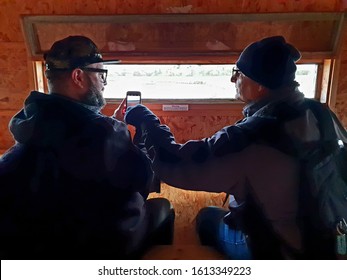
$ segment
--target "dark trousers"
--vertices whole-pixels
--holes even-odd
[[[163,198],[148,199],[145,203],[146,215],[143,224],[134,235],[138,236],[135,244],[126,244],[132,240],[113,231],[106,232],[102,235],[94,235],[87,239],[83,239],[72,232],[71,236],[55,236],[47,234],[34,239],[32,235],[26,235],[22,231],[18,236],[8,235],[2,238],[2,243],[0,247],[0,255],[1,259],[138,259],[152,246],[156,244],[171,244],[173,240],[175,213],[169,201]],[[130,251],[128,247],[133,247]],[[123,243],[118,240],[124,240]]]
[[[174,235],[174,225],[175,213],[173,208],[171,204],[167,199],[163,198],[155,198],[146,200],[146,218],[148,222],[146,232],[139,248],[137,251],[128,258],[140,259],[144,253],[154,245],[167,245],[172,244]]]

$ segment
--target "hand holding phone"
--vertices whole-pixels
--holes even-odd
[[[124,116],[126,109],[126,98],[124,98],[117,108],[115,110],[112,117],[120,121],[124,122]]]

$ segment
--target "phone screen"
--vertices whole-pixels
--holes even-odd
[[[126,101],[126,105],[127,107],[134,106],[141,103],[141,93],[139,92],[127,92]]]

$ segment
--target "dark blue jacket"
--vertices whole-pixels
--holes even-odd
[[[298,209],[298,189],[300,177],[299,161],[289,153],[286,153],[276,146],[281,143],[285,144],[293,138],[298,138],[304,143],[318,140],[320,136],[315,117],[310,110],[305,110],[278,128],[277,115],[281,113],[279,104],[290,106],[295,111],[304,101],[303,94],[295,89],[286,89],[281,92],[275,92],[269,97],[247,105],[243,112],[245,117],[234,125],[226,126],[210,137],[198,140],[190,140],[182,144],[177,142],[169,127],[161,123],[155,115],[145,107],[141,105],[129,108],[125,116],[125,121],[135,126],[145,137],[145,143],[147,150],[154,150],[155,154],[152,166],[155,173],[164,182],[175,187],[190,190],[232,194],[240,204],[251,199],[254,203],[247,203],[247,213],[250,205],[254,205],[254,209],[249,210],[252,214],[252,220],[254,215],[259,213],[279,239],[291,248],[299,251],[302,245],[300,232],[296,220]],[[272,135],[267,139],[254,139],[244,131],[254,131],[257,136],[264,129],[264,135]],[[260,237],[264,242],[265,238]]]
[[[152,172],[148,159],[132,142],[127,126],[123,123],[87,108],[81,104],[54,94],[45,94],[38,92],[32,92],[25,102],[25,107],[10,121],[10,129],[17,143],[0,159],[0,176],[1,180],[0,195],[1,202],[0,233],[2,241],[7,240],[7,248],[13,253],[11,258],[35,258],[35,252],[39,254],[48,250],[50,258],[114,258],[128,256],[140,238],[139,234],[145,226],[145,210],[144,203],[147,197],[152,179]]]

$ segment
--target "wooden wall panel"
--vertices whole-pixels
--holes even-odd
[[[340,120],[341,120],[345,127],[347,127],[347,89],[345,88],[344,88],[342,93],[337,96],[336,103],[336,112]]]
[[[20,109],[23,105],[26,96],[23,95],[23,93],[15,92],[11,92],[7,89],[2,90],[1,86],[0,88],[0,111],[3,110],[11,110],[15,112],[20,110]],[[0,148],[1,150],[1,146],[0,144]],[[1,112],[0,115],[2,114]]]
[[[27,55],[25,49],[24,38],[21,32],[20,15],[31,14],[45,15],[56,14],[87,14],[91,15],[96,14],[104,15],[121,14],[154,14],[177,13],[257,13],[298,12],[336,12],[347,11],[347,2],[339,0],[310,0],[304,1],[288,0],[232,0],[228,1],[222,0],[164,0],[160,1],[150,0],[110,0],[106,1],[94,0],[77,0],[73,1],[67,0],[0,0],[0,137],[0,153],[7,149],[14,143],[7,127],[10,117],[21,108],[23,102],[31,88],[31,78],[30,69],[27,65]],[[225,110],[206,111],[205,116],[203,111],[193,111],[179,115],[163,113],[159,110],[155,110],[163,122],[168,124],[174,132],[178,141],[183,142],[192,138],[197,139],[209,136],[222,127],[235,121],[240,115],[240,108],[227,114]],[[175,207],[177,216],[176,223],[175,243],[192,243],[197,242],[194,230],[194,217],[200,208],[209,205],[221,205],[225,194],[219,194],[185,191],[163,185],[161,196],[169,198]],[[347,127],[347,51],[340,53],[341,64],[336,102],[336,110]],[[347,50],[347,42],[343,43],[343,49]],[[346,41],[347,34],[343,33],[344,37]],[[191,112],[195,112],[192,116]]]
[[[175,136],[177,142],[184,143],[189,140],[198,140],[203,138],[212,136],[216,132],[222,128],[227,125],[233,124],[238,118],[237,116],[233,116],[229,117],[225,116],[224,117],[216,116],[197,116],[184,117],[179,116],[175,117],[161,117],[161,122],[168,125]]]
[[[24,43],[10,43],[0,42],[0,71],[1,75],[0,82],[0,89],[7,90],[11,92],[18,92],[24,94],[29,89],[29,84],[28,61],[26,49]]]
[[[342,36],[340,44],[338,47],[338,52],[336,58],[336,68],[338,69],[338,73],[335,73],[337,76],[336,96],[335,111],[337,115],[342,122],[345,127],[347,127],[347,23],[345,22],[342,32]]]
[[[7,114],[2,113],[0,116],[0,141],[5,147],[10,148],[14,143],[14,141],[10,132],[8,128],[8,125],[11,118],[14,113],[15,112],[9,111],[11,112],[7,112]],[[5,152],[6,149],[2,149],[4,150],[0,150],[0,155]]]
[[[179,244],[198,244],[198,240],[197,236],[195,232],[195,218],[199,211],[202,207],[211,206],[217,206],[226,208],[227,204],[223,205],[226,195],[225,193],[213,193],[190,191],[179,189],[166,184],[162,182],[161,189],[161,193],[159,194],[154,193],[150,194],[150,198],[157,197],[162,197],[166,198],[170,200],[175,210],[176,217],[175,224],[175,228],[174,243]]]

